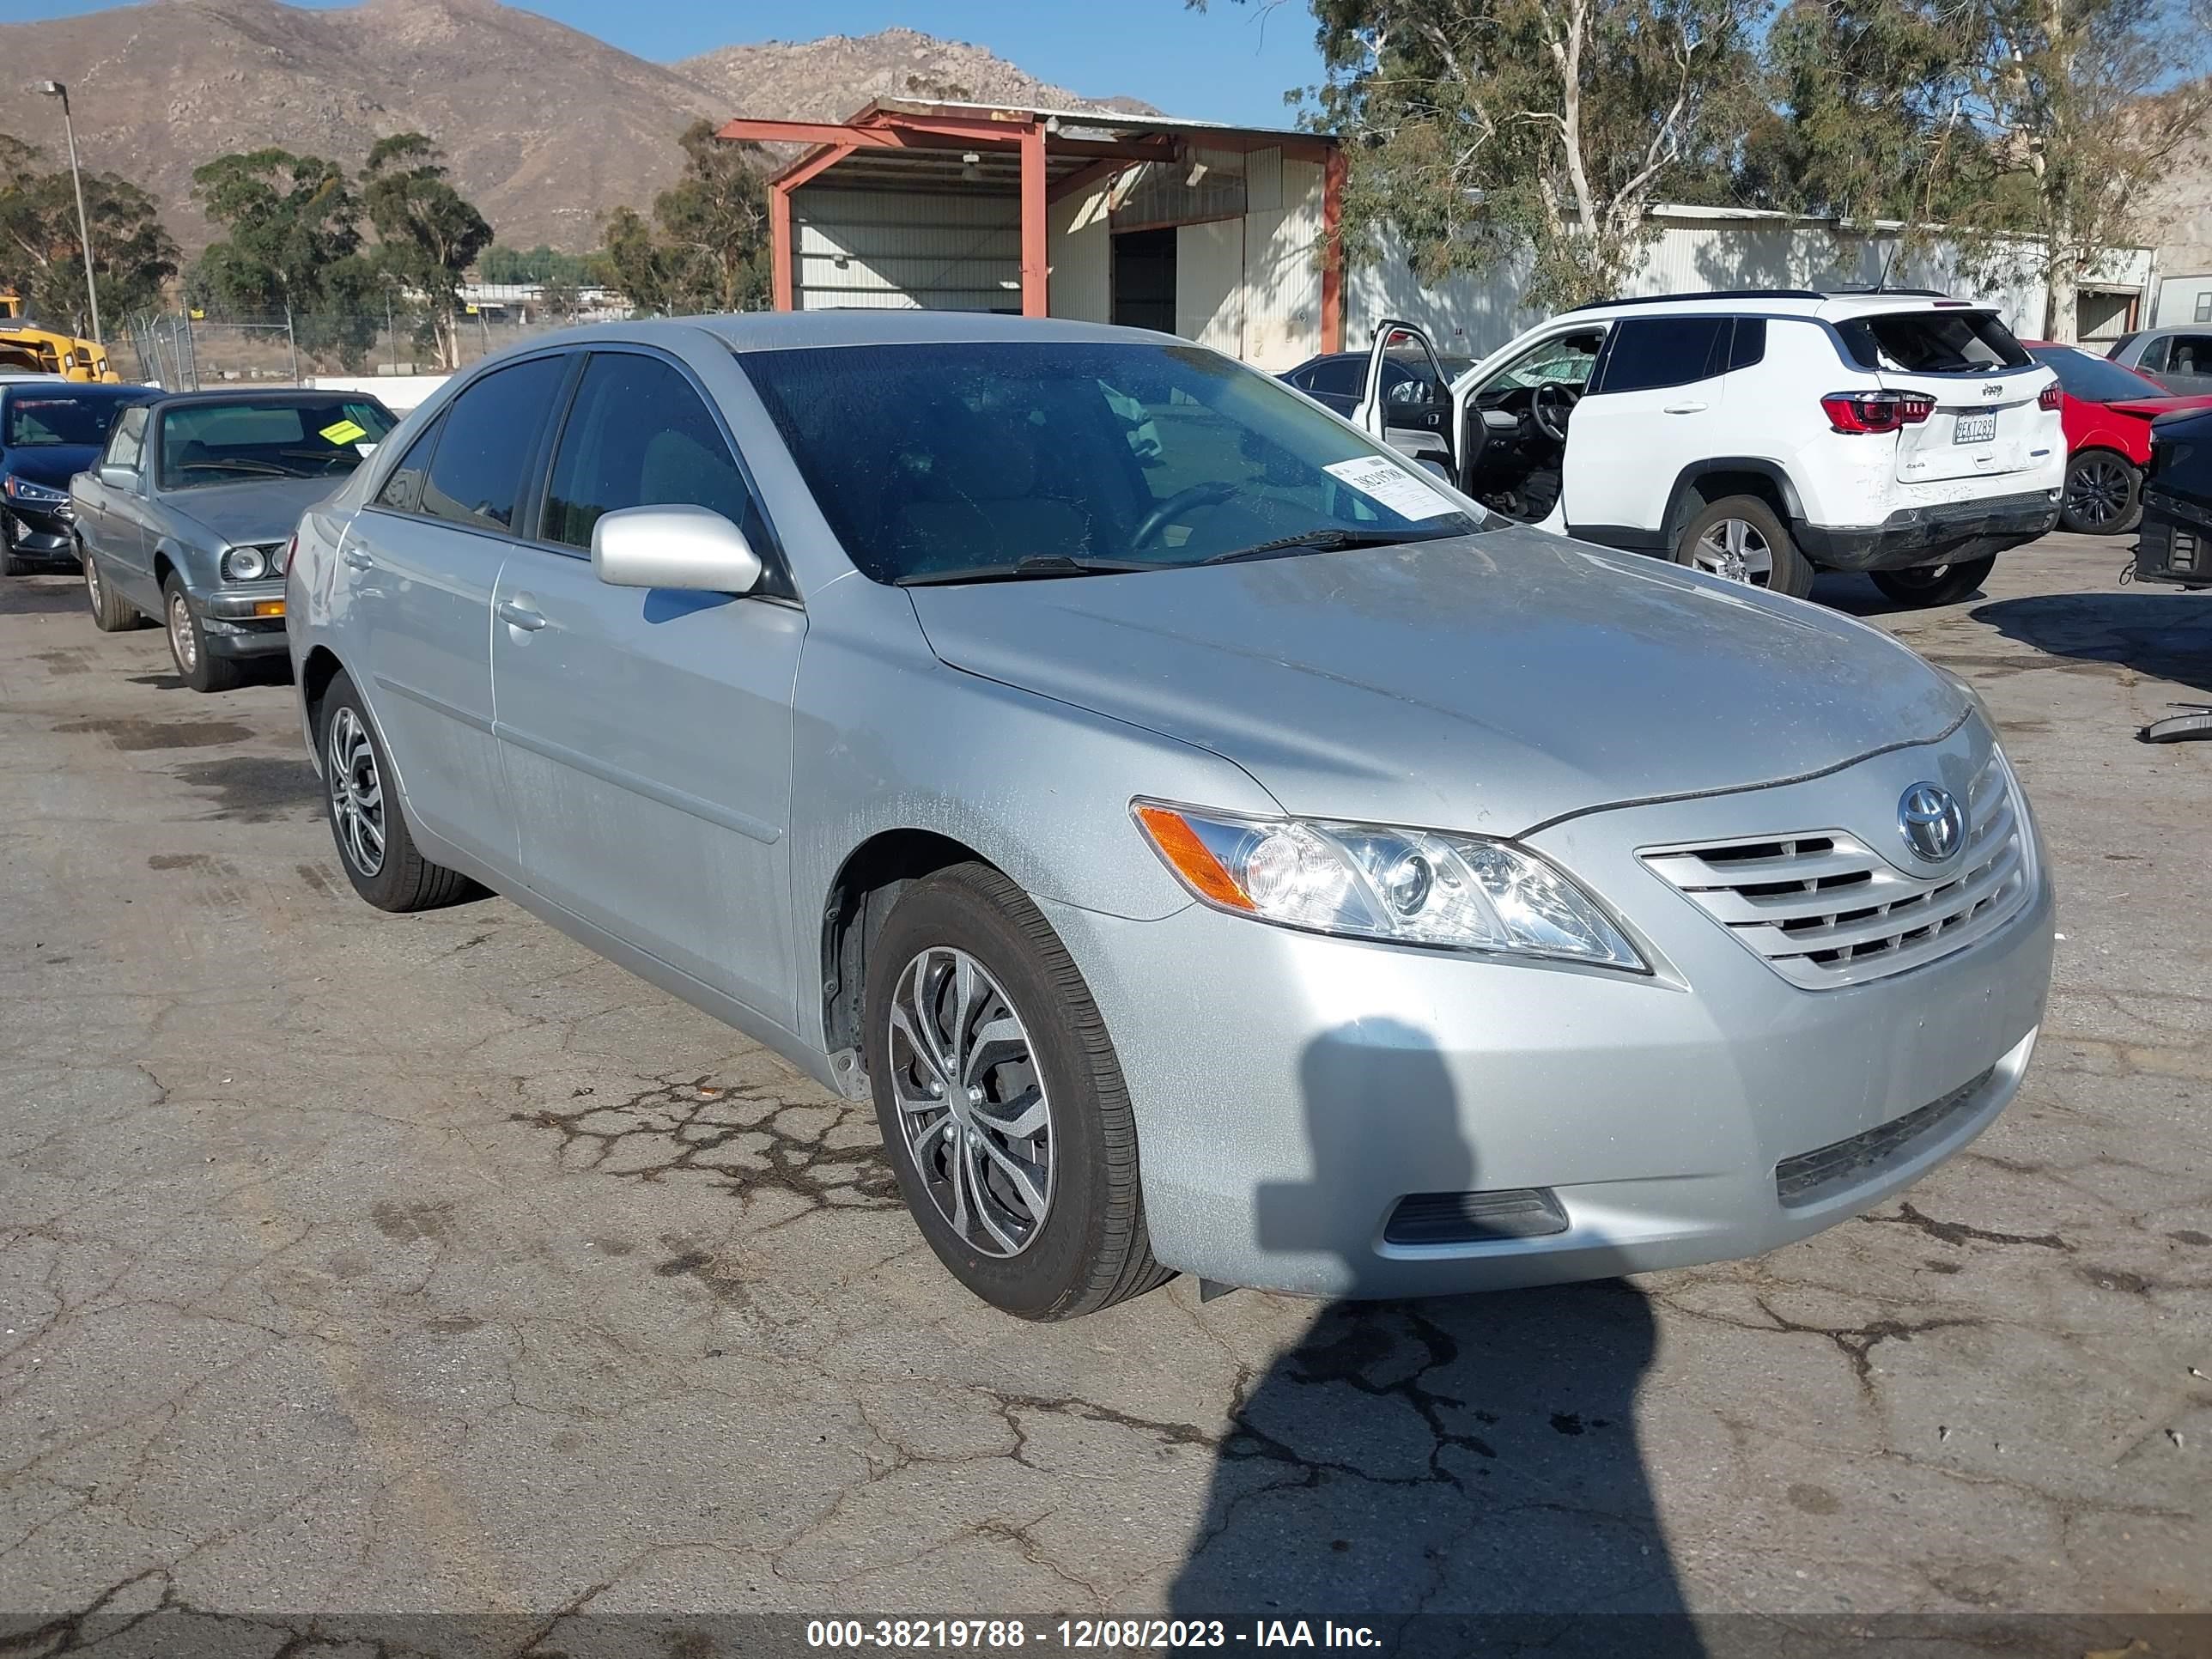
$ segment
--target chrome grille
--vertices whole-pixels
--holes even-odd
[[[1846,831],[1828,829],[1740,841],[1641,848],[1642,860],[1790,982],[1806,989],[1835,988],[1900,973],[1957,952],[2000,927],[2023,907],[2033,884],[2031,854],[2014,785],[1995,750],[1967,793],[1968,841],[1946,872],[1931,877],[1909,873]]]

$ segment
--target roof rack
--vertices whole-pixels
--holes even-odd
[[[1827,291],[1833,297],[1885,297],[1891,296],[1949,299],[1954,296],[1944,291],[1928,289],[1865,286],[1839,288]]]
[[[1574,311],[1637,305],[1679,303],[1694,301],[1725,301],[1761,299],[1821,300],[1829,296],[1813,290],[1789,289],[1750,289],[1615,298],[1588,302],[1571,309]]]

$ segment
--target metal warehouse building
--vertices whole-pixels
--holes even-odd
[[[775,308],[917,307],[999,311],[1163,329],[1277,370],[1340,344],[1344,309],[1340,271],[1325,258],[1341,201],[1341,159],[1333,139],[1312,133],[1232,127],[1133,115],[958,103],[878,100],[842,124],[736,118],[720,129],[721,138],[810,147],[770,182]]]

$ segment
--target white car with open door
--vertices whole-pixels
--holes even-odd
[[[1755,290],[1612,301],[1572,310],[1528,331],[1451,383],[1449,402],[1422,398],[1422,386],[1444,383],[1430,339],[1417,325],[1389,319],[1378,324],[1356,424],[1438,470],[1501,515],[1583,540],[1657,555],[1711,573],[1802,597],[1820,568],[1867,572],[1890,598],[1911,605],[1949,603],[1977,590],[2002,550],[2048,532],[2057,517],[2066,461],[2057,382],[1990,309],[1966,301],[1905,290],[1830,295],[1799,290]],[[1431,374],[1389,375],[1388,365],[1425,357]]]

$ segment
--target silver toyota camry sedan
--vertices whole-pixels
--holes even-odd
[[[1103,327],[952,313],[837,313],[621,324],[555,336],[458,376],[301,524],[287,591],[289,647],[344,868],[370,903],[403,912],[495,891],[874,1108],[915,1224],[951,1273],[998,1308],[1039,1320],[1092,1312],[1184,1270],[1214,1284],[1386,1297],[1564,1281],[1759,1253],[1863,1212],[1963,1147],[2014,1095],[2035,1041],[2051,977],[2052,900],[2032,814],[1977,698],[1879,631],[1822,610],[1659,562],[1510,527],[1273,379],[1181,340]]]

